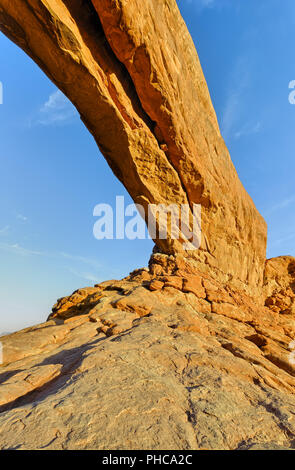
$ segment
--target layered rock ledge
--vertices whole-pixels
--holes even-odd
[[[57,302],[47,322],[2,338],[5,362],[0,369],[0,449],[253,449],[293,449],[295,440],[295,366],[289,346],[295,334],[294,309],[275,310],[272,305],[261,307],[243,292],[233,291],[229,286],[225,287],[209,276],[191,274],[173,257],[159,254],[153,256],[149,268],[139,269],[123,280],[107,282],[80,290]],[[294,266],[295,259],[284,257],[280,265],[280,278],[285,277],[285,287],[292,290],[294,300],[294,272],[290,276],[290,266]],[[265,280],[266,304],[270,296],[276,298],[281,287],[273,284],[273,271],[269,268]]]

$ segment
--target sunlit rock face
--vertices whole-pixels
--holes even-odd
[[[0,449],[294,449],[295,413],[295,259],[287,256],[265,262],[266,225],[240,182],[220,133],[216,117],[194,45],[174,0],[0,0],[0,29],[31,56],[50,78],[73,102],[110,166],[135,201],[146,209],[150,204],[187,205],[192,213],[195,204],[200,204],[202,211],[202,237],[200,250],[184,250],[183,239],[155,239],[156,247],[147,268],[137,270],[124,279],[81,289],[57,301],[45,323],[1,338],[0,399]]]
[[[295,423],[295,345],[290,347],[291,339],[295,337],[295,312],[282,313],[270,308],[260,306],[244,293],[223,285],[207,275],[189,274],[179,262],[168,256],[158,254],[153,257],[149,269],[139,269],[123,280],[105,282],[96,286],[80,289],[69,296],[58,300],[47,322],[2,338],[4,362],[0,368],[0,449],[227,449],[290,449],[294,447]]]
[[[135,202],[147,208],[148,204],[188,204],[192,210],[194,203],[202,205],[202,241],[200,250],[184,251],[180,240],[155,240],[163,253],[181,255],[194,261],[196,267],[226,282],[246,284],[253,293],[262,285],[266,243],[266,226],[238,177],[220,133],[216,117],[195,47],[174,0],[92,0],[28,0],[0,0],[0,29],[29,54],[74,104],[115,174],[123,183]]]

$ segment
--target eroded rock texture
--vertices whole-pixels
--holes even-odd
[[[155,254],[148,269],[138,270],[122,281],[109,281],[96,286],[78,290],[72,295],[58,301],[46,323],[2,338],[4,349],[4,364],[0,370],[0,449],[289,449],[295,448],[295,361],[291,362],[289,344],[295,333],[294,313],[282,314],[266,307],[260,307],[242,292],[233,291],[229,286],[225,287],[209,276],[190,274],[172,257]]]
[[[202,205],[202,249],[185,252],[180,241],[156,240],[158,248],[152,256],[148,268],[138,270],[121,281],[111,281],[82,289],[58,301],[46,323],[2,338],[4,359],[0,372],[0,449],[274,449],[295,447],[295,344],[295,258],[283,257],[265,262],[266,226],[239,180],[221,135],[195,48],[174,0],[0,0],[0,29],[27,52],[74,104],[111,167],[136,202],[146,207],[150,203]]]
[[[74,104],[114,172],[123,183],[136,203],[146,206],[151,203],[202,205],[202,226],[203,232],[201,249],[182,254],[198,261],[199,269],[213,273],[225,282],[243,282],[254,289],[262,285],[266,240],[266,225],[239,180],[220,132],[207,87],[194,45],[174,0],[26,0],[0,0],[0,29],[27,52]],[[177,254],[182,252],[182,242],[169,240],[156,240],[163,253]]]

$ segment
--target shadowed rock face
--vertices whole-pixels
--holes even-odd
[[[238,177],[220,133],[216,117],[194,45],[174,0],[91,0],[0,0],[0,29],[30,55],[51,79],[73,102],[109,164],[135,201],[145,207],[149,204],[188,204],[192,208],[194,203],[202,205],[202,244],[199,250],[184,252],[180,240],[155,240],[162,253],[178,255],[194,260],[194,265],[227,282],[245,282],[251,289],[262,286],[266,241],[266,226]]]

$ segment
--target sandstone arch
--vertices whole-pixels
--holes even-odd
[[[158,240],[157,244],[164,253],[185,256],[202,270],[207,270],[228,282],[248,285],[251,291],[262,286],[266,244],[266,224],[239,180],[219,130],[214,110],[194,45],[179,11],[175,0],[91,0],[0,0],[0,29],[29,55],[74,104],[115,174],[122,182],[136,203],[146,205],[150,203],[200,203],[202,207],[202,221],[203,233],[201,249],[194,252],[183,252],[181,244],[171,240]]]
[[[156,240],[164,254],[154,254],[149,269],[138,269],[122,280],[110,281],[76,291],[70,296],[58,300],[47,322],[1,338],[4,362],[0,366],[0,449],[7,449],[227,449],[294,449],[295,423],[295,375],[294,352],[295,316],[295,259],[287,256],[265,261],[266,226],[240,182],[223,141],[195,49],[174,0],[0,0],[0,29],[30,55],[75,105],[111,167],[137,203],[201,203],[203,207],[203,237],[201,251],[184,253],[179,243]],[[259,294],[262,305],[244,292],[244,287],[252,295]]]

